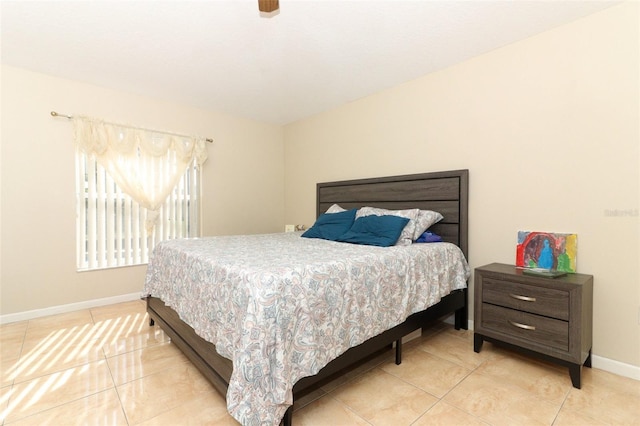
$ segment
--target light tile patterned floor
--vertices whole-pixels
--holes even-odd
[[[436,324],[421,337],[406,344],[402,365],[395,366],[391,352],[382,355],[299,401],[294,414],[294,425],[400,425],[630,425],[640,425],[640,382],[595,369],[584,368],[582,390],[573,389],[566,369],[519,355],[486,343],[479,355],[472,351],[472,332],[457,331],[447,324]],[[0,326],[0,421],[5,425],[238,425],[226,412],[224,400],[174,346],[158,327],[149,327],[143,301],[135,301]]]

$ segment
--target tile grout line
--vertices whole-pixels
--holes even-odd
[[[122,411],[124,418],[128,425],[130,424],[129,420],[124,409],[124,408],[116,382],[114,378],[113,372],[110,365],[108,361],[109,356],[108,358],[103,345],[100,349],[104,358],[110,377],[112,381],[113,387],[118,399],[118,403],[121,411]],[[92,320],[95,326],[95,319],[93,309],[89,309]]]
[[[472,369],[468,371],[469,373],[444,394],[440,400],[445,402],[444,398],[460,385],[475,372],[485,363],[489,360],[486,358]],[[491,424],[486,420],[473,414],[462,408],[457,406],[451,405],[455,408],[482,422],[487,424]]]
[[[111,373],[103,348],[100,348],[103,358],[84,362],[61,369],[52,371],[26,379],[17,383],[15,378],[13,377],[10,392],[10,396],[7,402],[7,416],[3,416],[2,426],[6,425],[6,417],[8,417],[11,400],[15,396],[13,392],[16,385],[35,380],[38,380],[55,374],[59,374],[65,371],[76,369],[95,363],[104,362],[109,371],[113,387],[115,390],[115,382]],[[48,408],[14,420],[16,421],[20,421],[64,406],[101,393],[112,388],[108,387],[107,388],[91,393],[82,396]],[[31,320],[28,320],[22,340],[20,355],[18,362],[22,359],[26,335],[30,328],[30,324]],[[89,313],[91,318],[91,327],[95,326],[95,321],[92,313],[89,309]],[[40,341],[43,339],[37,339]],[[13,421],[9,423],[10,425]]]
[[[6,405],[5,411],[2,417],[2,426],[4,426],[6,422],[6,418],[9,414],[9,410],[11,406],[11,400],[15,397],[14,392],[14,388],[16,384],[15,381],[15,376],[11,378],[11,382],[9,386],[9,396],[7,400]],[[29,321],[28,319],[22,337],[22,341],[20,347],[20,352],[14,368],[19,365],[23,355],[24,346],[27,332],[29,327]]]
[[[446,361],[468,370],[468,373],[459,381],[446,392],[443,395],[438,402],[444,402],[448,404],[444,399],[455,389],[459,386],[491,358],[486,358],[476,365],[471,370],[466,366],[442,357],[439,355],[424,350],[424,352],[441,360]],[[453,405],[451,406],[461,411],[483,423],[491,425],[491,423],[484,419],[475,415],[460,407]],[[452,334],[450,337],[464,341],[465,344],[470,342],[468,341],[468,337],[463,338]],[[444,328],[437,333],[438,334],[445,331],[448,329]],[[434,407],[432,405],[421,417]],[[468,332],[472,332],[472,330],[464,330]],[[419,350],[423,350],[420,347]]]
[[[468,373],[439,398],[438,397],[438,402],[446,402],[444,400],[446,396],[459,386],[469,377],[475,372],[486,362],[487,362],[488,358],[483,360],[478,364],[471,369],[466,366],[442,357],[440,355],[429,352],[425,350],[426,353],[439,359],[444,361],[449,362],[457,366],[468,370]],[[489,423],[481,418],[461,408],[456,406],[451,406],[484,423]],[[464,341],[465,344],[468,343],[468,338],[461,338],[454,335],[453,337],[460,340]],[[437,403],[426,411],[423,415],[419,417],[416,421],[434,407]],[[443,333],[447,329],[443,328],[439,333]],[[465,330],[470,332],[472,330]],[[422,350],[421,348],[418,350]]]
[[[415,423],[440,401],[441,399],[429,392],[417,386],[390,372],[385,371],[380,367],[384,362],[383,360],[371,368],[364,371],[338,386],[317,399],[321,399],[323,397],[329,397],[334,401],[340,404],[369,424],[372,424],[360,415],[354,408],[342,401],[336,398],[332,394],[340,388],[354,381],[375,369],[379,369],[383,373],[388,374],[403,383],[429,395],[438,400],[437,402],[430,406],[407,425],[409,426]],[[420,350],[417,346],[417,339],[415,339],[416,343],[413,347],[409,348],[405,353],[411,350]],[[434,335],[439,333],[441,330],[434,332]]]
[[[105,362],[111,378],[118,400],[119,405],[122,412],[125,420],[127,423],[127,425],[130,425],[130,421],[128,417],[124,408],[124,407],[118,387],[116,384],[112,369],[106,358],[106,353],[105,356]],[[104,350],[102,349],[103,350],[103,354],[104,354]]]

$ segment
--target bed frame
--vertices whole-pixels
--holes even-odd
[[[445,218],[430,229],[447,241],[458,245],[468,259],[468,169],[428,173],[323,183],[317,183],[317,201],[316,212],[318,216],[335,202],[346,209],[369,206],[393,209],[418,208],[439,211]],[[430,322],[447,315],[455,313],[455,329],[467,329],[468,318],[467,301],[467,289],[455,291],[442,299],[438,304],[411,316],[403,323],[348,350],[325,366],[317,375],[303,378],[296,383],[293,389],[294,401],[318,388],[352,368],[391,348],[396,342],[396,364],[401,363],[402,337],[425,326]],[[222,395],[226,394],[233,367],[231,361],[218,355],[213,344],[199,337],[190,326],[183,322],[174,311],[157,298],[147,297],[147,309],[152,326],[156,321],[163,330]],[[293,413],[293,405],[286,412],[281,424],[291,426]]]

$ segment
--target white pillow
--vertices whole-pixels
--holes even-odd
[[[409,221],[403,230],[398,240],[395,245],[409,245],[413,242],[413,238],[419,213],[419,209],[395,210],[389,210],[380,208],[368,207],[361,207],[356,213],[356,218],[372,215],[380,216],[385,215],[390,215],[403,217],[409,219]]]
[[[418,217],[416,221],[416,225],[415,230],[413,236],[413,241],[417,240],[429,227],[443,219],[443,215],[438,212],[427,210],[420,210]]]
[[[343,208],[337,204],[333,204],[333,205],[329,207],[325,213],[331,214],[332,213],[339,213],[347,210]]]

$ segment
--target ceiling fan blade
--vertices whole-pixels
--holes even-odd
[[[258,0],[260,13],[261,12],[270,13],[278,9],[279,9],[279,0]]]

